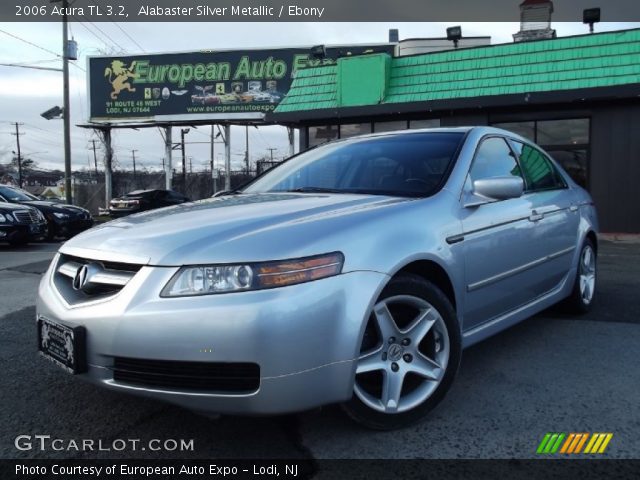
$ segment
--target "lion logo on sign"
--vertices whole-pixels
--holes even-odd
[[[127,80],[137,78],[140,76],[132,71],[135,69],[136,61],[133,61],[128,68],[125,63],[119,60],[113,60],[110,67],[105,68],[104,76],[108,78],[112,86],[113,90],[110,95],[111,99],[116,100],[119,94],[122,90],[126,90],[130,92],[135,92],[136,90]]]

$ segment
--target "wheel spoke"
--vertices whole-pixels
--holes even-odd
[[[378,304],[374,307],[374,315],[380,331],[383,340],[398,334],[398,329],[394,319],[388,307],[387,303],[382,302]]]
[[[430,318],[433,309],[429,308],[420,312],[419,315],[412,323],[404,334],[410,337],[413,343],[417,345],[425,336],[437,321],[434,319]]]
[[[404,378],[404,373],[400,372],[392,372],[386,369],[383,378],[382,396],[381,401],[386,412],[396,412],[398,409]]]
[[[386,365],[381,359],[382,347],[379,348],[361,355],[358,360],[356,370],[356,374],[365,373],[380,370],[384,370]]]
[[[435,361],[419,353],[414,356],[413,360],[407,367],[409,371],[429,380],[439,381],[443,375],[444,371],[441,365]]]

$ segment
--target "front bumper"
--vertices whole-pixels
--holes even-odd
[[[6,224],[0,225],[0,241],[16,242],[33,240],[37,240],[43,237],[46,233],[46,222],[40,222],[42,223],[30,224]]]
[[[74,218],[60,219],[53,217],[54,234],[59,236],[70,237],[82,232],[92,227],[94,223],[93,218]]]
[[[260,291],[168,299],[159,297],[160,291],[176,271],[176,267],[143,267],[118,294],[105,300],[69,306],[57,291],[49,271],[41,280],[37,305],[37,314],[72,327],[85,326],[87,333],[88,372],[79,376],[107,388],[146,396],[178,404],[194,410],[215,413],[252,414],[273,414],[299,411],[326,404],[348,400],[352,395],[355,363],[362,333],[370,306],[386,282],[387,276],[374,272],[355,272],[294,286]],[[249,393],[231,393],[139,385],[114,380],[113,369],[115,357],[155,360],[202,362],[252,362],[260,366],[260,382],[257,390]]]

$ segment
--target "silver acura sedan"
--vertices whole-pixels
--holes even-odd
[[[63,245],[40,284],[37,306],[37,329],[40,354],[72,373],[107,388],[169,401],[203,413],[276,414],[303,410],[339,402],[351,417],[370,428],[387,429],[402,427],[427,415],[443,398],[455,378],[463,349],[559,302],[577,314],[590,309],[596,285],[597,219],[592,199],[545,152],[524,138],[490,127],[406,131],[371,135],[333,142],[292,157],[243,188],[223,196],[125,217],[80,234]]]

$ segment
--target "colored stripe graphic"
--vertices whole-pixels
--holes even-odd
[[[537,454],[578,454],[582,453],[587,454],[601,454],[605,452],[613,436],[613,433],[596,433],[592,434],[586,433],[571,433],[570,434],[549,432],[544,436],[537,449]]]
[[[595,433],[587,446],[584,453],[589,454],[599,454],[604,453],[613,435],[614,434],[608,433]]]
[[[581,452],[583,447],[589,436],[589,434],[587,433],[582,433],[579,441],[576,446],[574,451],[570,453],[574,453],[577,454]]]
[[[555,454],[561,446],[562,442],[567,435],[563,433],[547,433],[543,438],[537,450],[537,454]]]

